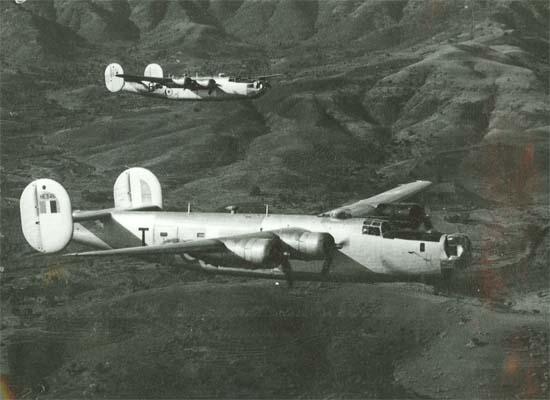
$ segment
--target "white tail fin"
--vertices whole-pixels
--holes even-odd
[[[144,76],[148,77],[163,78],[163,71],[160,65],[156,64],[157,63],[153,63],[146,66],[144,73]]]
[[[110,92],[117,92],[123,89],[124,84],[124,80],[122,77],[118,77],[119,74],[124,74],[123,68],[117,63],[112,63],[107,66],[105,70],[105,84],[107,88]]]
[[[21,225],[24,236],[28,243],[35,249],[40,252],[47,253],[53,253],[61,250],[68,244],[72,237],[73,231],[72,209],[69,196],[63,186],[51,179],[38,179],[29,184],[24,190],[20,198],[20,211]]]
[[[160,183],[154,174],[147,169],[136,167],[127,170],[120,174],[115,183],[113,190],[114,204],[116,209],[130,209],[152,207],[162,208],[162,193]]]

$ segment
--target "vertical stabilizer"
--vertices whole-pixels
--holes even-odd
[[[105,70],[105,84],[107,88],[110,92],[118,92],[123,89],[124,83],[124,79],[116,75],[124,74],[122,67],[116,63],[112,63],[107,66]]]
[[[163,71],[160,65],[155,63],[154,63],[147,65],[144,72],[144,76],[148,77],[163,78]]]
[[[114,206],[118,209],[129,209],[153,207],[162,209],[162,195],[160,183],[154,174],[147,169],[136,167],[127,170],[120,174],[115,183],[113,188]]]
[[[40,252],[47,253],[53,253],[61,250],[68,244],[72,237],[73,230],[72,211],[70,199],[65,189],[58,183],[50,179],[38,179],[29,184],[24,190],[20,198],[20,211],[21,225],[24,236],[28,243],[35,249]]]

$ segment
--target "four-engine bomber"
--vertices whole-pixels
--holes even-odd
[[[398,203],[428,186],[429,182],[419,181],[403,185],[378,195],[317,216],[301,215],[174,212],[162,212],[162,194],[159,181],[150,171],[142,168],[131,168],[120,175],[114,185],[114,208],[90,211],[73,211],[68,194],[60,184],[50,179],[38,179],[27,186],[20,199],[22,229],[27,242],[39,252],[50,253],[61,251],[71,240],[100,250],[74,253],[70,255],[85,257],[112,256],[158,257],[161,262],[212,272],[278,278],[283,276],[291,283],[293,279],[375,280],[380,278],[443,274],[469,264],[471,252],[470,240],[464,234],[444,234],[434,231],[422,206]],[[418,229],[422,223],[424,230]]]
[[[215,76],[192,77],[188,76],[177,77],[171,76],[165,77],[161,66],[157,64],[149,64],[145,69],[143,76],[126,74],[121,66],[115,62],[107,66],[105,70],[105,85],[109,91],[115,93],[121,91],[175,100],[228,100],[254,98],[261,96],[270,86],[267,80],[281,74],[266,75],[248,79],[229,77],[222,73]]]

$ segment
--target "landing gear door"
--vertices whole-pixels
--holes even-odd
[[[173,226],[155,226],[154,233],[154,244],[174,243],[179,241],[178,236],[178,228]]]

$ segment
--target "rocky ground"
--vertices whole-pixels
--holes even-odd
[[[3,378],[18,398],[314,397],[319,398],[546,398],[548,394],[548,347],[549,283],[548,260],[549,9],[545,1],[264,1],[28,1],[23,5],[1,0],[1,163],[1,354]],[[447,283],[339,284],[301,283],[293,290],[264,281],[208,277],[136,261],[79,263],[52,256],[35,256],[25,243],[19,228],[18,199],[27,182],[42,176],[62,181],[77,209],[112,207],[112,182],[127,165],[150,168],[162,182],[166,210],[178,210],[191,201],[195,210],[215,210],[237,202],[253,209],[268,202],[274,212],[317,213],[413,179],[430,179],[436,184],[424,197],[439,230],[468,232],[474,243],[474,266]],[[106,92],[103,82],[103,68],[111,61],[121,62],[127,72],[140,73],[148,62],[159,62],[168,73],[198,72],[249,75],[284,73],[266,96],[253,101],[218,103],[181,103]]]

